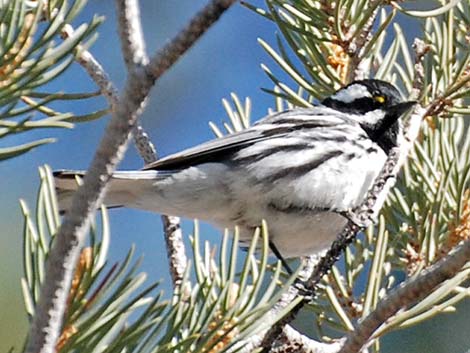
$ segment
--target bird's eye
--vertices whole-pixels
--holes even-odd
[[[385,103],[386,99],[385,96],[381,95],[375,95],[373,98],[375,101],[381,104]]]

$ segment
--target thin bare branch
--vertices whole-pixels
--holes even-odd
[[[30,329],[25,351],[29,353],[53,353],[62,325],[66,301],[69,291],[74,268],[81,248],[85,240],[91,218],[102,198],[107,184],[118,163],[122,158],[127,147],[129,137],[144,107],[144,103],[156,79],[172,66],[176,61],[234,1],[214,1],[207,6],[212,10],[207,12],[203,10],[177,38],[175,42],[167,45],[164,54],[155,56],[156,60],[152,60],[152,69],[141,69],[137,67],[130,72],[123,92],[113,110],[113,114],[91,164],[81,186],[74,195],[70,210],[65,216],[49,255],[46,265],[45,278],[40,293],[40,297]],[[129,33],[128,37],[121,39],[125,41],[140,38],[139,34]],[[165,59],[159,61],[160,56]]]
[[[139,153],[143,160],[144,160],[145,164],[149,164],[157,160],[158,158],[156,149],[143,127],[139,123],[135,128],[133,132],[134,142]]]
[[[117,163],[121,160],[126,149],[129,135],[142,109],[141,105],[151,86],[143,71],[136,71],[129,79],[124,93],[118,103],[84,180],[83,184],[75,193],[70,210],[65,216],[49,255],[46,266],[45,279],[41,289],[40,297],[30,331],[26,352],[31,353],[52,353],[60,331],[65,310],[65,305],[75,264],[80,250],[85,240],[91,218],[103,197],[105,187],[116,167]]]
[[[162,216],[163,227],[167,253],[169,264],[169,269],[173,285],[174,288],[178,287],[182,282],[188,260],[187,259],[183,239],[183,235],[180,224],[180,218],[173,216]]]
[[[376,17],[378,13],[378,7],[383,0],[377,0],[369,5],[371,8],[376,7],[373,13],[361,29],[357,36],[350,44],[348,49],[350,53],[349,81],[366,79],[369,75],[369,66],[365,60],[363,60],[363,56],[362,50],[365,48],[372,37],[371,33]]]
[[[119,98],[117,89],[115,88],[108,75],[102,66],[89,51],[79,47],[78,54],[76,57],[76,61],[81,65],[99,88],[100,92],[104,95],[110,105],[112,110],[114,111]],[[61,37],[66,38],[73,36],[74,30],[70,23],[64,26]]]
[[[138,0],[116,0],[117,11],[118,15],[118,25],[121,42],[121,50],[126,64],[129,71],[133,70],[134,66],[146,65],[148,63],[148,59],[145,47],[145,43],[140,18],[140,12],[138,4]]]

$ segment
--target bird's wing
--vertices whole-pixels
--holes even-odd
[[[268,116],[261,120],[251,127],[245,130],[218,138],[169,156],[165,157],[145,166],[143,170],[178,170],[193,165],[219,161],[228,155],[238,151],[245,147],[266,139],[283,136],[308,123],[308,128],[317,127],[326,127],[345,123],[344,118],[338,118],[331,109],[322,107],[317,107],[308,109],[298,109],[286,111]]]
[[[220,160],[221,158],[257,141],[268,138],[270,136],[264,136],[261,130],[250,129],[222,137],[179,152],[163,158],[145,166],[143,170],[173,170],[182,168],[197,164],[213,162]]]

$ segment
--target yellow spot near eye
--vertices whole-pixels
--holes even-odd
[[[374,100],[381,104],[383,104],[385,101],[385,97],[383,96],[378,95],[380,96],[374,96]]]

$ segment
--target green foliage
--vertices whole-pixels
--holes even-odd
[[[165,322],[168,328],[163,340],[169,342],[164,345],[158,345],[158,352],[176,351],[181,352],[215,352],[236,351],[242,348],[241,341],[268,328],[294,306],[299,300],[293,301],[283,312],[276,315],[268,314],[270,310],[293,281],[295,277],[283,284],[280,279],[281,266],[278,262],[273,273],[267,271],[268,247],[268,237],[265,225],[255,232],[253,240],[242,262],[241,261],[238,240],[238,231],[235,230],[233,242],[229,246],[229,236],[227,231],[223,239],[218,259],[214,259],[214,250],[206,242],[204,254],[200,252],[198,227],[196,223],[193,243],[196,284],[191,285],[188,269],[182,282],[184,286],[176,293],[174,306],[175,314]],[[253,254],[260,245],[261,258],[258,262]],[[240,273],[236,273],[241,262],[242,267]],[[257,240],[262,236],[261,246]]]
[[[200,251],[198,224],[195,224],[193,244],[194,256],[194,271],[189,264],[181,287],[176,288],[171,300],[163,300],[163,293],[155,293],[158,283],[153,283],[143,288],[147,275],[139,270],[139,260],[132,265],[133,248],[121,264],[106,265],[110,234],[106,208],[101,208],[101,224],[99,231],[95,221],[92,225],[88,244],[82,251],[76,266],[71,290],[69,294],[62,333],[57,345],[60,352],[193,352],[222,352],[242,348],[238,342],[269,327],[286,312],[268,316],[269,311],[292,282],[295,277],[283,284],[280,278],[281,272],[280,263],[276,264],[273,274],[267,271],[268,247],[268,237],[265,225],[255,232],[253,240],[246,254],[240,257],[237,230],[232,245],[226,232],[217,259],[213,251],[206,242],[204,251]],[[48,166],[40,168],[41,183],[37,199],[36,212],[32,214],[25,202],[21,201],[24,218],[24,277],[21,281],[27,314],[32,318],[44,277],[44,265],[60,222],[52,176]],[[256,260],[255,253],[258,247],[261,254],[260,261]],[[298,302],[294,301],[285,311],[289,310]]]
[[[80,100],[95,97],[97,93],[70,94],[62,93],[45,93],[37,90],[64,73],[73,62],[81,49],[89,47],[96,37],[94,33],[102,18],[95,17],[88,23],[84,23],[78,27],[74,34],[69,37],[61,39],[65,26],[73,21],[86,4],[86,0],[80,0],[70,3],[64,0],[54,2],[42,0],[36,1],[11,0],[9,1],[0,1],[0,108],[0,138],[34,129],[47,128],[72,128],[74,122],[96,119],[103,115],[106,111],[93,112],[84,116],[76,116],[72,113],[60,113],[49,107],[52,103],[62,100]],[[55,141],[49,138],[13,147],[0,149],[0,160],[17,156],[37,146]]]
[[[470,197],[469,193],[470,143],[465,133],[470,91],[470,59],[468,31],[470,27],[470,4],[469,0],[453,1],[429,11],[404,10],[407,5],[383,0],[266,0],[267,9],[246,5],[276,24],[283,35],[278,37],[276,48],[260,39],[260,44],[291,82],[285,83],[264,64],[264,70],[275,86],[265,90],[275,97],[275,110],[282,110],[295,106],[310,106],[340,86],[356,78],[375,77],[396,83],[406,96],[415,95],[428,114],[419,139],[376,224],[359,236],[340,261],[323,280],[317,297],[309,307],[321,338],[328,341],[353,331],[359,321],[373,311],[379,301],[403,278],[415,276],[450,251],[460,241],[470,235]],[[226,233],[217,259],[207,243],[200,251],[197,223],[194,232],[194,271],[187,270],[182,287],[177,288],[169,301],[164,301],[156,283],[142,288],[146,275],[138,272],[138,263],[131,265],[132,249],[122,264],[107,268],[105,263],[109,234],[106,211],[101,212],[101,231],[92,228],[90,242],[77,266],[76,277],[71,292],[61,342],[61,351],[140,352],[219,352],[241,348],[240,342],[279,319],[267,314],[290,282],[281,285],[279,263],[272,273],[267,272],[267,236],[265,227],[256,233],[249,250],[240,265],[237,236],[230,246]],[[28,8],[23,2],[13,1],[11,6],[3,5],[1,15],[16,26],[3,44],[5,54],[19,42],[32,54],[20,66],[11,68],[13,82],[0,87],[0,101],[3,88],[11,92],[0,122],[14,124],[0,131],[0,136],[39,127],[64,125],[81,118],[56,113],[45,105],[59,99],[84,99],[93,95],[68,95],[37,93],[36,88],[63,72],[73,59],[71,52],[86,44],[97,23],[93,21],[78,30],[73,38],[49,50],[41,50],[60,30],[57,8],[63,9],[62,18],[72,18],[80,6],[67,7],[66,2],[56,1],[44,9]],[[22,206],[25,217],[25,277],[22,283],[28,315],[33,314],[43,276],[44,262],[59,222],[53,187],[48,169],[43,167],[35,220],[23,202]],[[454,305],[469,295],[467,279],[470,270],[467,265],[456,277],[444,283],[421,302],[401,311],[379,328],[370,352],[380,351],[379,338],[385,333],[419,323],[437,314],[454,310]],[[250,126],[251,101],[232,96],[233,103],[222,101],[230,121],[220,130],[214,123],[209,124],[218,137]],[[395,18],[403,15],[421,25],[423,39],[428,49],[417,58]],[[33,24],[50,23],[42,34],[43,42],[34,45],[20,40],[27,15],[34,19]],[[40,120],[25,119],[21,124],[11,119],[35,110],[48,117]],[[23,152],[33,144],[4,152],[7,157]],[[261,259],[257,262],[253,253],[261,236]],[[47,57],[53,65],[35,64]],[[423,73],[418,64],[422,55]],[[16,61],[7,55],[2,60]],[[7,67],[0,60],[0,68]],[[42,37],[35,34],[31,40]]]
[[[277,38],[277,51],[267,43],[260,39],[262,46],[276,63],[283,69],[302,90],[306,92],[306,97],[282,82],[264,65],[263,68],[275,85],[280,89],[279,93],[266,90],[301,106],[310,106],[313,99],[319,99],[330,94],[342,84],[351,81],[359,64],[370,64],[376,59],[384,42],[384,32],[395,16],[396,10],[387,11],[383,6],[387,1],[370,1],[366,0],[352,1],[315,1],[303,0],[299,1],[269,0],[267,4],[267,10],[249,7],[276,23],[283,36]],[[372,28],[379,9],[381,13],[378,23],[379,28],[372,33]],[[285,43],[290,47],[291,51],[287,49]],[[297,59],[295,62],[292,55]]]
[[[128,333],[124,327],[127,318],[139,308],[146,307],[145,318],[153,321],[166,306],[165,302],[160,302],[160,295],[156,295],[155,299],[146,296],[157,287],[157,283],[152,284],[144,289],[140,289],[146,278],[146,273],[137,273],[139,261],[131,265],[133,249],[131,249],[122,264],[115,264],[108,269],[105,265],[110,238],[107,213],[104,207],[101,211],[101,228],[99,232],[94,222],[91,228],[89,244],[83,249],[75,271],[72,287],[69,294],[63,331],[57,346],[62,351],[102,351],[114,341],[113,337],[121,330]],[[32,215],[25,202],[21,201],[24,218],[24,268],[25,274],[22,280],[23,294],[28,315],[32,319],[44,276],[45,260],[60,224],[60,222],[52,176],[49,167],[44,167],[40,169],[41,184],[37,198],[36,213]]]
[[[462,89],[467,79],[463,82],[457,79],[468,66],[468,1],[453,1],[441,8],[426,12],[407,11],[395,4],[390,6],[389,1],[353,0],[346,1],[274,0],[266,0],[267,10],[244,4],[251,9],[261,14],[276,24],[284,37],[279,37],[276,43],[277,49],[260,39],[260,43],[274,61],[292,80],[297,87],[293,88],[283,82],[264,64],[263,68],[277,89],[264,89],[298,106],[310,106],[314,99],[322,99],[340,86],[356,78],[368,76],[399,83],[409,92],[412,87],[415,69],[409,45],[399,24],[393,21],[399,11],[404,15],[415,16],[415,20],[423,22],[424,28],[423,37],[432,47],[433,54],[426,57],[425,84],[433,83],[432,88],[434,93],[445,88],[452,99],[456,99],[460,94],[466,94],[468,89]],[[385,48],[386,38],[391,30],[392,43]],[[433,16],[423,20],[421,16]],[[452,58],[458,59],[455,63],[451,63]]]

